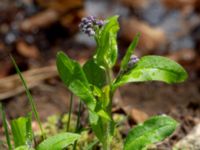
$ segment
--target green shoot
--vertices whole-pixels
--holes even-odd
[[[78,110],[78,116],[76,124],[75,133],[78,133],[80,129],[80,119],[82,106],[82,102],[80,100]],[[76,150],[77,141],[75,141],[73,146],[73,150]]]
[[[9,150],[12,150],[12,147],[10,138],[8,129],[8,125],[6,119],[5,111],[3,106],[1,102],[0,105],[0,110],[2,117],[3,124],[4,130],[6,137],[6,139]]]
[[[73,104],[73,93],[71,93],[70,96],[70,105],[68,118],[67,125],[67,132],[69,132],[70,123],[72,110]]]
[[[11,127],[14,141],[15,145],[15,147],[17,147],[21,146],[26,145],[26,146],[31,148],[32,146],[33,135],[32,126],[32,115],[30,112],[26,117],[22,117],[15,119],[11,121]]]
[[[35,104],[32,96],[29,90],[25,80],[24,79],[24,78],[21,72],[20,71],[20,70],[17,64],[16,63],[15,59],[11,56],[13,55],[10,55],[10,57],[15,68],[17,73],[18,74],[23,85],[25,89],[27,96],[33,112],[36,119],[39,125],[43,139],[47,138],[46,137],[46,136],[43,130],[41,122],[39,118],[39,116],[36,108],[36,104]]]
[[[103,150],[110,150],[115,128],[117,123],[114,122],[112,118],[112,104],[114,92],[121,86],[131,82],[161,81],[167,83],[179,83],[185,81],[187,78],[187,73],[184,68],[177,63],[167,58],[160,56],[145,56],[140,59],[134,55],[134,51],[139,41],[139,35],[138,33],[128,48],[120,66],[120,70],[117,77],[115,79],[112,73],[113,67],[116,63],[118,56],[117,34],[119,29],[118,17],[117,15],[104,20],[97,19],[93,16],[90,16],[83,18],[79,26],[81,31],[89,36],[94,38],[97,44],[96,50],[92,58],[91,58],[82,66],[76,61],[70,58],[62,52],[58,52],[56,62],[59,75],[64,83],[74,95],[78,96],[87,107],[89,112],[89,122],[92,129],[99,141],[101,142]],[[162,116],[158,116],[155,121],[151,119],[146,121],[142,127],[141,126],[137,127],[131,131],[127,138],[124,149],[131,150],[140,150],[148,145],[162,140],[171,134],[176,129],[176,121],[168,117],[163,118]],[[138,139],[134,142],[132,137],[139,135],[143,140]],[[134,149],[135,146],[141,147],[138,149]],[[146,128],[147,126],[149,130],[144,132]],[[150,135],[149,131],[154,131]],[[75,149],[76,142],[73,147]],[[140,128],[140,132],[137,132]]]

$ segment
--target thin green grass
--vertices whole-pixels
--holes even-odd
[[[70,96],[70,105],[68,118],[67,127],[66,129],[68,133],[69,131],[70,123],[72,110],[73,104],[73,93],[71,93]]]
[[[8,129],[8,125],[6,119],[6,117],[3,105],[2,104],[1,102],[0,104],[0,111],[2,115],[2,118],[4,130],[6,137],[6,139],[9,150],[12,150],[12,147],[10,138]]]
[[[82,103],[80,100],[79,105],[78,112],[78,116],[76,124],[75,133],[78,133],[80,129],[80,119],[81,113]],[[76,150],[77,141],[75,141],[73,145],[73,150]]]
[[[24,78],[21,72],[20,71],[20,70],[17,64],[16,63],[15,59],[11,56],[13,55],[10,55],[10,57],[15,68],[17,73],[18,74],[23,85],[25,89],[26,93],[27,96],[33,112],[36,119],[39,125],[39,129],[40,128],[43,139],[47,138],[46,137],[45,133],[44,133],[41,122],[39,118],[38,112],[37,112],[36,108],[36,104],[35,104],[32,96],[29,90],[25,80],[24,79]]]

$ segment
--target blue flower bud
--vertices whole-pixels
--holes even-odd
[[[100,20],[96,22],[96,26],[97,25],[101,27],[106,23],[102,20]]]
[[[95,35],[95,31],[91,28],[89,28],[84,32],[90,36],[94,36]]]
[[[92,16],[88,16],[87,19],[93,21],[97,20],[96,19],[96,17]]]
[[[137,56],[133,55],[130,57],[130,59],[128,63],[128,68],[132,68],[139,60],[139,58]]]
[[[80,31],[84,33],[85,33],[90,36],[94,36],[95,34],[95,30],[98,28],[100,28],[106,23],[102,20],[95,19],[97,18],[93,16],[87,16],[89,17],[85,17],[81,19],[81,23],[79,25]]]

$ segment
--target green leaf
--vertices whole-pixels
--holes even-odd
[[[1,102],[0,104],[0,111],[2,118],[3,125],[5,136],[6,134],[6,139],[8,147],[9,150],[12,150],[12,147],[9,133],[8,126],[6,119],[6,116],[4,108]]]
[[[31,94],[29,90],[26,82],[23,76],[23,75],[20,70],[15,60],[12,56],[11,54],[10,57],[17,73],[18,74],[21,81],[25,89],[27,97],[28,97],[29,102],[31,106],[31,108],[37,121],[39,125],[39,127],[41,131],[43,139],[45,139],[46,136],[43,130],[42,125],[40,120],[39,115],[36,108],[36,105]]]
[[[162,116],[156,116],[149,119],[142,124],[138,125],[129,132],[127,137],[125,141],[124,150],[141,150],[145,148],[149,145],[163,140],[167,137],[171,135],[174,131],[177,128],[178,124],[175,120],[170,117],[165,115],[160,115]]]
[[[24,145],[29,144],[31,145],[32,143],[33,135],[31,123],[31,115],[26,116],[28,117],[21,117],[17,119],[12,120],[11,122],[11,126],[14,142],[15,143],[15,147],[18,147]]]
[[[58,71],[61,78],[66,85],[69,86],[72,81],[76,79],[81,81],[82,82],[86,85],[88,85],[88,82],[86,77],[79,63],[74,60],[70,59],[66,54],[62,52],[58,52],[57,55],[57,61],[56,59],[57,67]]]
[[[57,55],[57,61],[56,59],[57,68],[60,77],[67,87],[76,95],[82,100],[85,102],[89,109],[94,110],[96,105],[96,101],[93,95],[91,90],[87,79],[84,72],[79,63],[71,59],[65,54],[62,52],[58,52]]]
[[[87,78],[87,79],[89,83],[98,87],[101,88],[106,84],[106,77],[105,70],[99,67],[94,61],[94,59],[90,59],[92,60],[89,60],[84,64],[83,69]]]
[[[106,108],[109,104],[110,100],[110,86],[108,85],[104,87],[103,87],[102,91],[102,95],[99,100],[100,100],[101,103],[103,108],[106,109]]]
[[[98,113],[89,111],[89,121],[92,129],[95,134],[99,140],[100,141],[102,142],[105,141],[105,133],[108,131],[105,131],[105,123],[106,125],[109,121],[111,123],[112,127],[110,129],[110,135],[112,136],[114,131],[114,127],[115,125],[113,121],[109,115],[108,116],[107,112],[102,109],[98,109],[100,110],[94,110],[97,111],[97,112]]]
[[[108,121],[112,120],[111,119],[107,112],[106,112],[102,109],[101,109],[97,111],[97,114],[104,119]]]
[[[94,140],[93,142],[89,144],[86,148],[83,149],[85,150],[93,150],[93,147],[97,145],[99,141],[100,140]]]
[[[97,47],[97,51],[95,57],[94,55],[95,60],[99,66],[101,66],[105,68],[112,68],[115,64],[117,59],[118,51],[117,42],[116,37],[117,39],[117,33],[119,29],[118,16],[114,16],[106,20],[107,23],[105,25],[100,31],[98,35],[97,36],[97,43],[98,43]]]
[[[90,85],[93,95],[98,98],[102,96],[102,92],[101,89],[94,85]]]
[[[80,100],[83,100],[89,109],[94,110],[96,106],[96,101],[92,93],[92,92],[89,87],[84,84],[84,83],[79,80],[75,80],[77,79],[73,80],[70,84],[68,88],[76,95],[82,99]]]
[[[15,150],[36,150],[33,148],[28,147],[30,146],[24,145],[22,146],[18,146],[20,147],[15,148]]]
[[[21,117],[17,119],[11,121],[11,127],[14,140],[15,146],[16,147],[23,145],[27,144],[26,143],[26,123],[27,119],[23,117]]]
[[[128,48],[125,55],[122,60],[121,62],[120,69],[121,70],[126,70],[127,66],[132,54],[133,54],[136,47],[139,41],[140,34],[137,34],[134,38],[132,42]]]
[[[97,123],[100,118],[99,118],[100,116],[102,120],[103,119],[106,121],[110,121],[111,119],[107,112],[103,109],[101,108],[99,104],[98,104],[95,110],[96,111],[90,111],[89,116],[90,125],[91,124],[97,124]]]
[[[116,80],[113,86],[114,91],[117,87],[118,87],[126,83],[130,82],[134,82],[153,81],[162,81],[166,83],[177,83],[182,82],[187,79],[187,74],[183,67],[181,66],[177,63],[176,62],[164,57],[160,56],[145,56],[141,58],[141,59],[131,70],[126,73],[122,75],[117,79]]]
[[[92,129],[95,134],[100,141],[103,142],[104,140],[104,132],[103,128],[104,130],[103,124],[101,120],[96,113],[94,113],[90,111],[89,112],[89,121]]]
[[[32,128],[32,113],[28,113],[28,115],[26,117],[27,120],[26,125],[26,144],[31,144],[34,137],[34,136]]]
[[[48,138],[41,143],[37,146],[36,150],[61,150],[72,144],[77,140],[81,137],[80,136],[79,134],[71,133],[62,133],[58,134],[54,136]]]

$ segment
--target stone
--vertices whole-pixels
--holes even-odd
[[[199,124],[195,126],[189,134],[178,142],[176,143],[175,148],[179,150],[184,150],[182,149],[189,150],[200,150],[200,139],[199,141],[200,137],[200,124]]]

